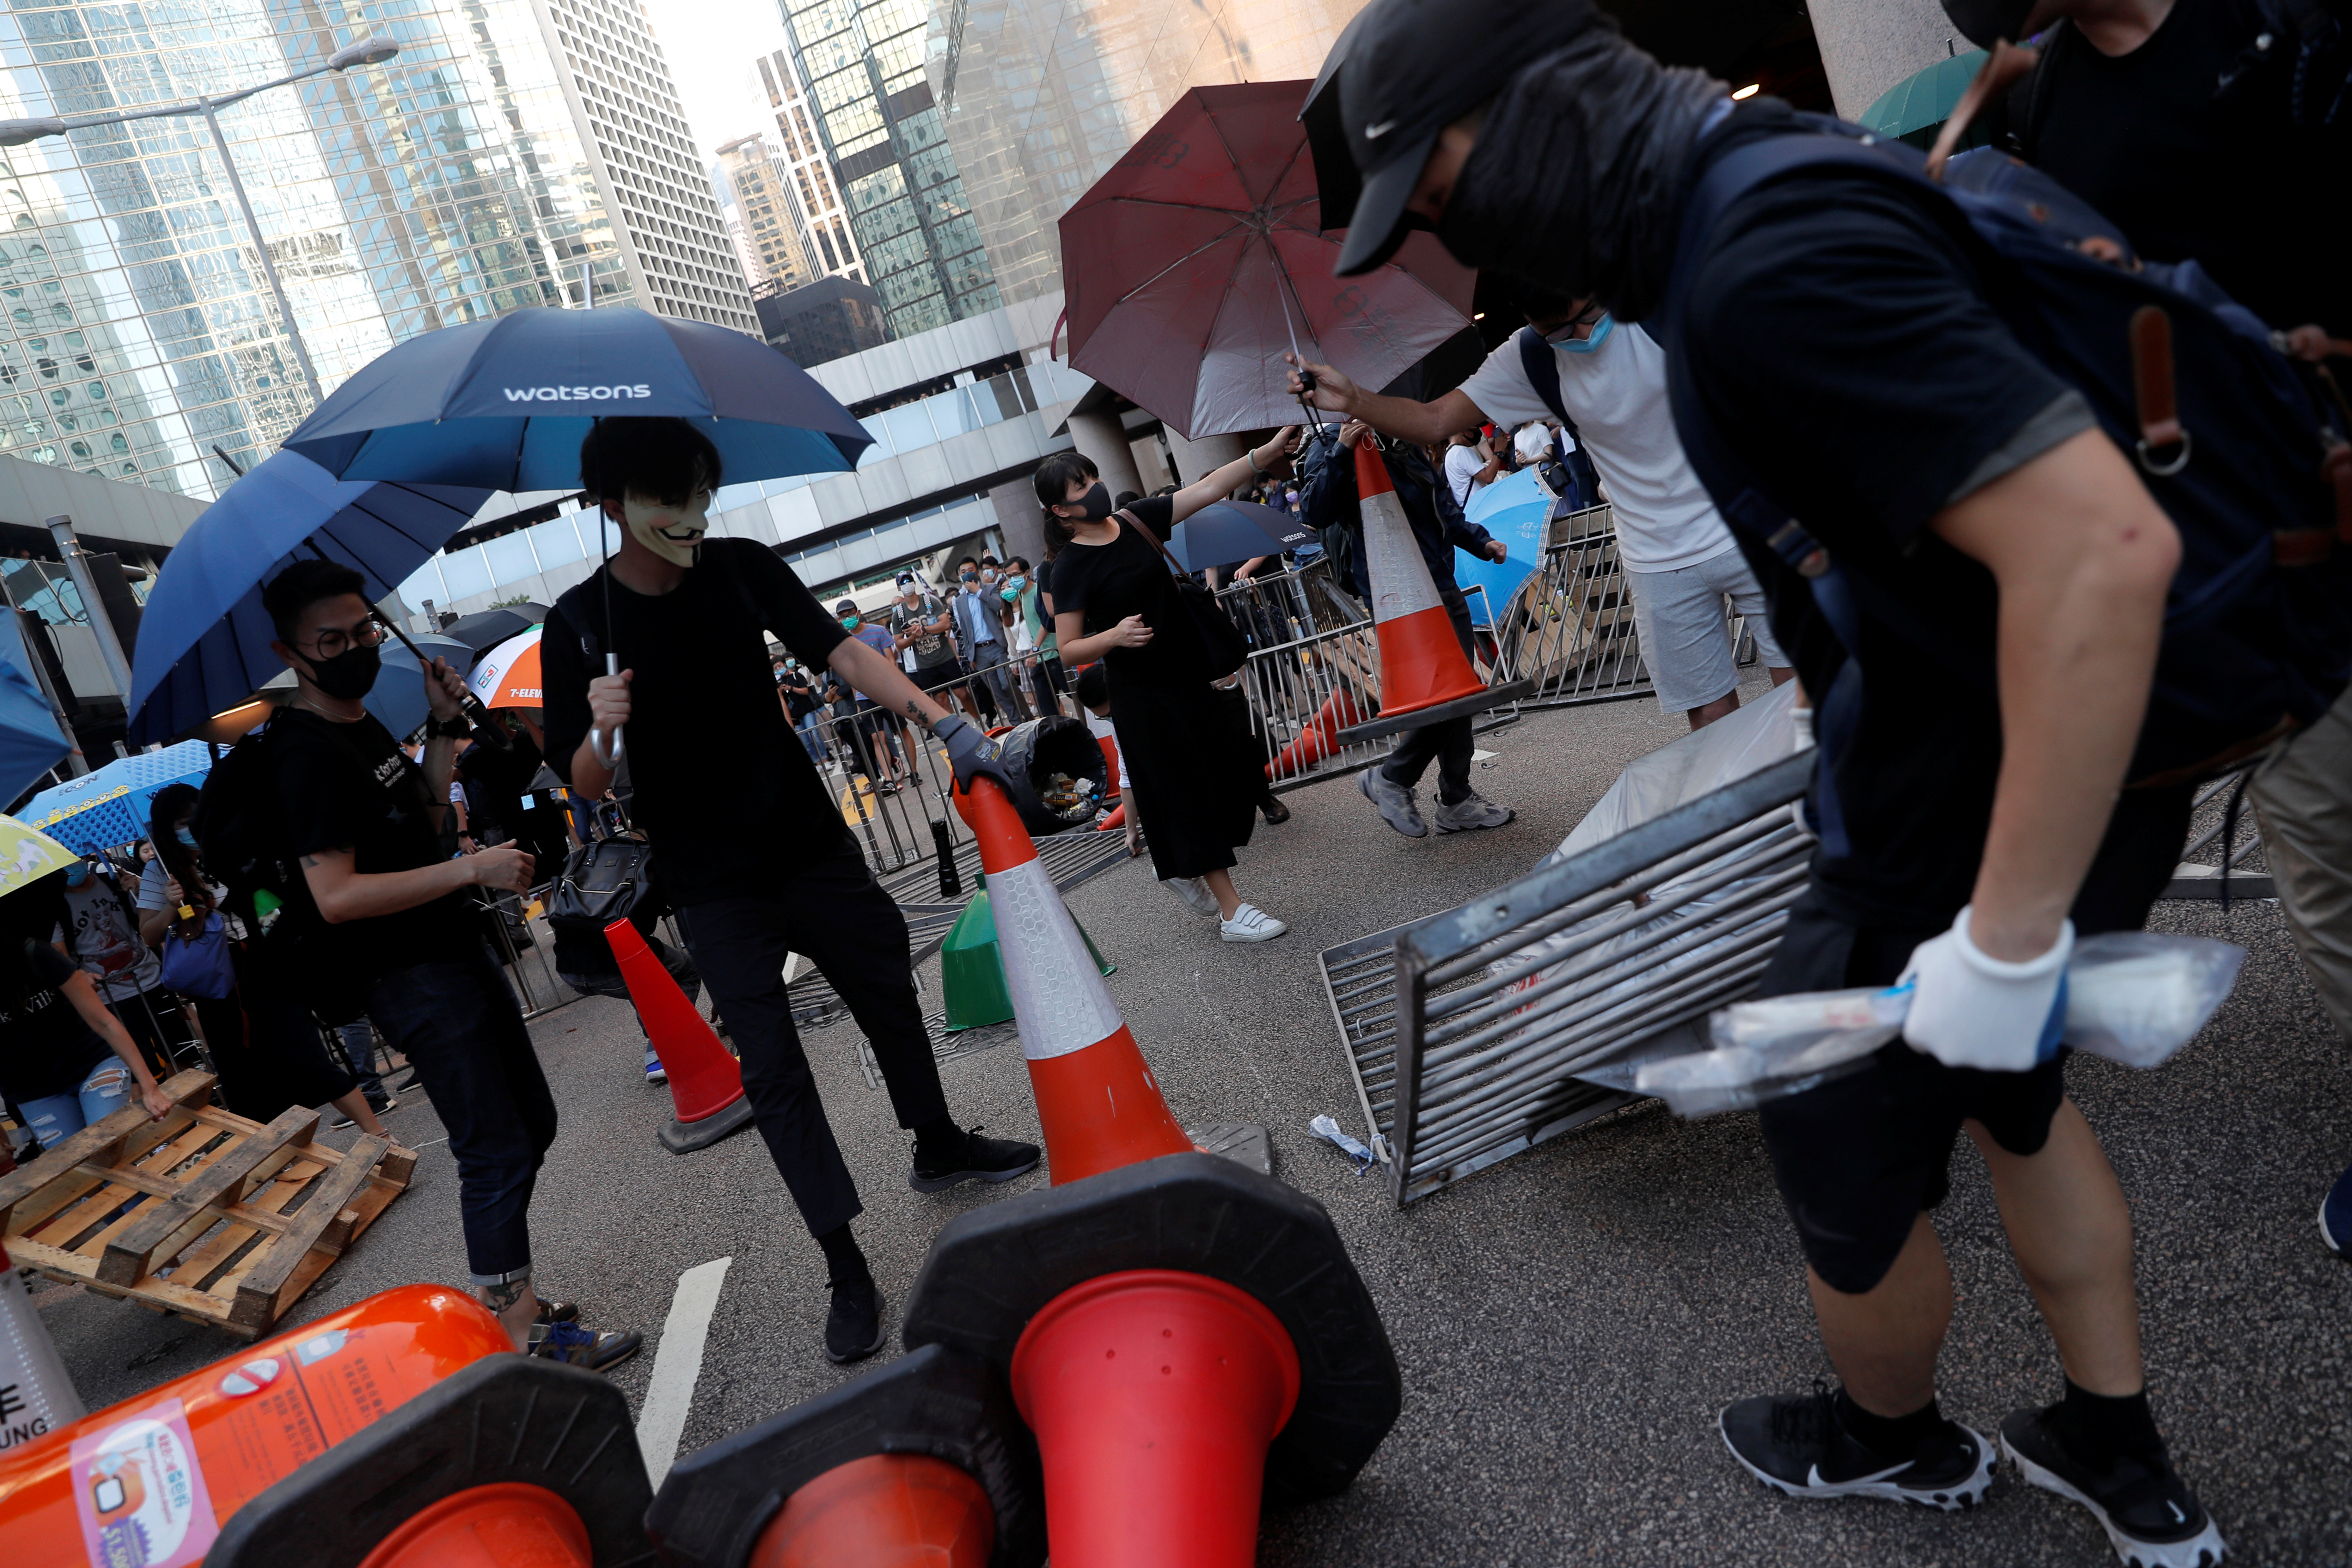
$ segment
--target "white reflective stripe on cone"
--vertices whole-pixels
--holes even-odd
[[[1384,622],[1442,606],[1442,601],[1411,526],[1393,490],[1364,497],[1360,503],[1374,622]]]
[[[1026,1059],[1045,1059],[1082,1050],[1114,1035],[1123,1022],[1043,861],[1034,858],[1014,867],[988,873],[987,883],[1002,961]]]

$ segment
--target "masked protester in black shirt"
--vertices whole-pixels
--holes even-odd
[[[604,1371],[640,1348],[635,1331],[592,1332],[576,1324],[572,1304],[543,1300],[535,1290],[527,1215],[538,1171],[556,1132],[556,1110],[511,990],[488,949],[472,888],[521,893],[532,884],[533,857],[513,847],[449,858],[442,836],[457,740],[469,730],[460,714],[463,678],[436,658],[424,675],[431,722],[420,765],[362,704],[378,677],[383,631],[352,569],[320,559],[292,564],[265,587],[264,601],[278,635],[271,647],[298,677],[297,697],[272,721],[269,738],[288,838],[319,911],[334,931],[333,952],[364,986],[365,1012],[394,1048],[406,1057],[445,1124],[459,1170],[459,1207],[474,1287],[523,1351]]]
[[[880,1296],[849,1226],[862,1205],[830,1128],[793,1024],[782,971],[787,952],[805,954],[834,984],[876,1051],[901,1125],[916,1134],[909,1184],[919,1192],[940,1192],[967,1180],[1007,1181],[1035,1167],[1039,1149],[965,1131],[948,1112],[915,993],[905,919],[872,877],[777,698],[765,642],[770,633],[812,668],[824,665],[889,712],[929,724],[964,786],[983,773],[1003,781],[993,742],[918,691],[888,656],[845,634],[774,552],[750,540],[705,540],[705,514],[721,479],[719,456],[702,434],[679,419],[604,418],[582,447],[583,487],[623,531],[619,548],[601,572],[561,598],[541,639],[550,763],[585,795],[603,795],[614,778],[596,739],[624,733],[636,820],[656,847],[688,951],[730,1029],[759,1129],[829,1268],[825,1354],[839,1363],[871,1355],[884,1342]],[[620,674],[603,674],[604,650],[618,654]]]
[[[1360,17],[1339,79],[1349,148],[1364,180],[1339,266],[1359,272],[1391,254],[1411,224],[1433,227],[1457,260],[1507,268],[1639,321],[1658,311],[1681,265],[1685,360],[1674,373],[1677,416],[1689,401],[1844,572],[1874,586],[1850,647],[1821,635],[1807,582],[1759,542],[1740,536],[1808,691],[1823,694],[1848,658],[1864,672],[1838,753],[1822,764],[1847,815],[1823,845],[1760,988],[1765,996],[1912,981],[1906,1034],[1850,1076],[1764,1105],[1761,1128],[1806,1258],[1819,1327],[1844,1385],[1833,1394],[1754,1396],[1722,1412],[1719,1429],[1739,1464],[1790,1496],[1889,1498],[1948,1510],[1980,1500],[1992,1480],[1993,1442],[1939,1413],[1935,1368],[1953,1307],[1950,1275],[1928,1212],[1947,1194],[1948,1155],[1964,1127],[1986,1160],[2013,1249],[2063,1355],[2064,1398],[2004,1419],[2000,1442],[2027,1480],[2092,1509],[2126,1562],[2200,1568],[2223,1557],[2220,1531],[2172,1468],[2149,1412],[2141,1363],[2128,1207],[2094,1132],[2064,1093],[2062,976],[2076,932],[2137,928],[2167,880],[2185,835],[2187,788],[2121,791],[2148,695],[2180,538],[2083,398],[2019,342],[1926,193],[1843,167],[1803,169],[1734,200],[1701,245],[1680,237],[1685,194],[1725,149],[1798,129],[1785,105],[1761,98],[1738,105],[1703,71],[1662,68],[1583,0],[1525,10],[1496,0],[1378,0]],[[1963,660],[1998,672],[1990,689],[1953,672],[1906,635],[1914,621],[1949,629]],[[1453,47],[1507,28],[1519,47],[1508,58]]]

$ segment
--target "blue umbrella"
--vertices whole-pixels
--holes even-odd
[[[14,799],[68,752],[71,744],[60,730],[47,698],[30,676],[7,658],[0,658],[0,802]]]
[[[607,416],[672,416],[699,421],[719,449],[729,482],[850,469],[872,438],[848,411],[782,353],[730,329],[624,308],[582,310],[533,306],[488,321],[422,333],[379,356],[344,383],[283,443],[341,478],[487,486],[516,492],[572,488],[581,483],[578,451],[594,418]]]
[[[438,657],[446,659],[462,677],[477,656],[467,644],[447,637],[428,635],[411,637],[414,647],[388,642],[382,651],[383,668],[375,684],[363,700],[364,707],[380,721],[393,736],[404,741],[425,723],[430,712],[421,673],[422,662]]]
[[[1554,498],[1538,484],[1533,470],[1525,469],[1502,477],[1474,492],[1465,515],[1507,545],[1507,560],[1499,563],[1457,548],[1454,562],[1457,580],[1465,589],[1474,584],[1483,586],[1486,593],[1469,600],[1474,624],[1486,627],[1492,614],[1499,613],[1540,561]]]
[[[371,599],[386,597],[474,516],[491,492],[487,488],[338,481],[303,457],[281,450],[244,476],[200,516],[167,558],[142,616],[133,663],[130,733],[134,742],[163,741],[242,702],[287,667],[268,647],[275,633],[262,605],[261,587],[294,561],[317,552],[361,570]]]
[[[1316,532],[1287,511],[1257,503],[1227,500],[1213,502],[1176,526],[1169,549],[1188,573],[1256,558],[1314,542]]]
[[[155,795],[174,783],[200,784],[213,765],[211,747],[192,740],[152,753],[135,753],[117,760],[84,776],[35,795],[18,814],[18,820],[83,855],[147,837],[150,805]]]

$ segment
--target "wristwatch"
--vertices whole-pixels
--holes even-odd
[[[426,731],[429,738],[464,739],[470,735],[472,728],[467,720],[461,714],[446,719],[436,719],[431,721]]]

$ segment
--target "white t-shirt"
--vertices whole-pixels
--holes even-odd
[[[92,974],[105,997],[112,1001],[126,1001],[160,984],[160,959],[139,937],[133,918],[126,911],[113,882],[93,872],[79,889],[68,888],[63,890],[68,922],[53,934],[53,941],[66,941],[71,955],[84,971]]]
[[[1477,455],[1475,447],[1456,444],[1447,447],[1444,458],[1444,471],[1457,505],[1466,510],[1475,487],[1475,478],[1486,468],[1486,461]]]
[[[1554,345],[1562,402],[1612,498],[1622,561],[1639,571],[1662,572],[1693,566],[1736,548],[1733,539],[1680,446],[1669,404],[1664,351],[1634,323],[1618,323],[1599,349],[1581,353]],[[1507,426],[1551,415],[1525,375],[1516,335],[1497,347],[1460,388],[1490,421]]]

